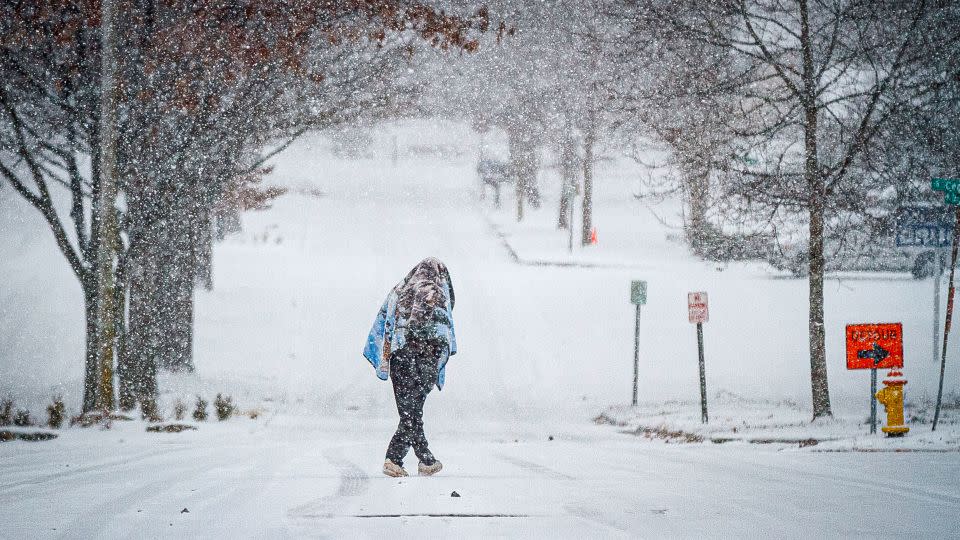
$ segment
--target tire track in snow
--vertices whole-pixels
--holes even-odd
[[[105,492],[109,492],[110,496],[97,501],[93,506],[79,510],[77,517],[64,527],[60,539],[94,536],[96,532],[102,532],[110,522],[119,517],[118,510],[133,503],[140,504],[149,497],[155,495],[176,480],[184,478],[192,478],[194,474],[208,469],[210,465],[208,459],[216,454],[216,449],[207,449],[202,456],[193,456],[189,462],[174,460],[167,461],[152,469],[153,480],[144,484],[127,484],[133,489],[125,489],[118,485],[105,486]],[[113,470],[109,469],[97,472],[111,478],[123,478],[118,472],[122,467],[118,467]]]
[[[602,510],[581,504],[564,504],[563,509],[568,515],[601,527],[603,536],[612,535],[626,537],[627,528],[614,520],[607,519]],[[534,474],[554,480],[569,481],[577,481],[577,478],[537,463],[519,458],[502,453],[498,453],[497,457],[502,460]]]
[[[183,446],[182,448],[166,448],[147,451],[117,459],[90,462],[84,465],[61,470],[56,472],[43,474],[33,478],[20,479],[4,484],[0,484],[0,491],[4,491],[28,486],[32,488],[51,482],[61,484],[63,480],[90,473],[98,474],[117,468],[133,465],[160,456],[164,457],[174,453],[181,453],[191,449]],[[25,471],[20,471],[23,475],[28,476],[40,470],[49,470],[49,465]]]
[[[323,453],[324,457],[337,471],[339,475],[339,482],[336,493],[315,499],[287,511],[287,517],[295,522],[302,522],[309,519],[335,517],[331,510],[331,503],[342,497],[355,497],[361,495],[369,489],[370,478],[361,468],[351,461],[342,456],[342,448],[328,450]]]
[[[724,473],[734,478],[742,474],[743,466],[752,466],[751,472],[755,477],[778,483],[802,483],[811,487],[821,485],[825,481],[850,488],[861,489],[868,489],[891,496],[909,497],[928,504],[960,504],[960,497],[948,494],[931,492],[917,486],[891,484],[881,480],[874,480],[864,476],[851,477],[835,469],[834,474],[814,471],[807,467],[778,464],[769,462],[743,459],[739,462],[731,463],[725,460],[730,456],[716,456],[708,463],[711,471]],[[708,462],[691,458],[685,455],[665,452],[657,455],[657,459],[666,459],[674,462],[700,467],[705,466]]]
[[[605,536],[613,534],[626,538],[631,538],[634,536],[628,535],[628,529],[615,521],[607,518],[605,512],[601,509],[592,509],[585,506],[569,505],[565,505],[564,510],[570,515],[574,517],[593,524],[603,526]]]
[[[338,470],[340,474],[340,482],[337,494],[338,497],[352,496],[359,496],[368,489],[370,477],[354,463],[333,452],[326,452],[325,456]]]
[[[575,481],[577,478],[536,463],[502,453],[498,453],[497,457],[502,460],[514,465],[522,469],[541,476],[545,476],[554,479],[560,480]]]

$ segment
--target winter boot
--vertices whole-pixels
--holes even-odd
[[[386,459],[384,463],[383,469],[383,473],[388,476],[393,477],[404,477],[409,476],[407,472],[402,466],[395,464],[391,459]]]
[[[419,463],[418,467],[418,471],[419,475],[426,476],[430,476],[435,474],[442,469],[442,463],[438,461],[434,461],[434,463],[430,465],[427,465],[422,462]]]

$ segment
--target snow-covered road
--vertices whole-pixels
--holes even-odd
[[[4,473],[0,481],[0,513],[4,514],[2,538],[275,538],[298,537],[364,538],[561,537],[764,537],[888,536],[946,537],[956,532],[960,498],[955,488],[960,469],[956,454],[903,454],[815,453],[723,445],[670,445],[643,441],[576,419],[566,425],[485,423],[467,428],[430,430],[433,445],[447,467],[437,477],[393,479],[378,474],[389,422],[348,415],[339,419],[281,415],[255,421],[244,419],[202,426],[200,431],[174,435],[146,435],[139,423],[120,425],[109,432],[85,431],[11,455],[4,446]]]
[[[288,150],[277,162],[273,178],[292,189],[271,211],[246,215],[244,231],[216,248],[214,291],[197,296],[196,380],[166,380],[165,408],[174,394],[231,392],[244,408],[265,407],[261,418],[202,423],[198,432],[146,434],[142,422],[117,422],[110,431],[67,429],[53,442],[0,444],[0,538],[39,538],[532,537],[695,537],[952,536],[960,526],[959,453],[831,453],[738,443],[669,444],[644,439],[590,421],[609,405],[630,399],[633,322],[626,295],[630,278],[650,278],[653,321],[646,329],[642,400],[697,395],[689,338],[680,306],[663,309],[665,298],[701,280],[717,279],[712,270],[651,233],[658,260],[638,260],[644,271],[619,266],[589,269],[516,266],[475,199],[471,162],[409,160],[392,167],[387,160],[354,161],[331,159],[313,138]],[[359,354],[372,319],[386,292],[413,264],[431,254],[448,263],[457,293],[456,319],[461,352],[450,361],[445,389],[428,397],[425,419],[432,448],[445,467],[438,477],[394,479],[380,475],[384,449],[397,420],[392,395]],[[807,367],[791,360],[779,365],[744,356],[742,339],[709,368],[710,384],[720,388],[757,389],[760,397],[779,397],[788,386],[803,395]],[[769,290],[802,292],[803,282],[754,282],[735,276],[717,286],[757,286],[748,315],[762,320]],[[718,293],[718,313],[740,311],[740,300]],[[786,328],[803,313],[792,309],[769,325]],[[63,374],[77,375],[79,368],[65,352]],[[776,345],[762,332],[753,333],[758,348]],[[777,338],[803,342],[802,332]],[[864,406],[858,393],[853,411]],[[58,347],[71,346],[71,334]]]

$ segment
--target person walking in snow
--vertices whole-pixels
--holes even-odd
[[[426,397],[435,385],[442,391],[447,359],[457,351],[452,315],[455,299],[452,283],[446,266],[439,260],[431,257],[420,262],[389,293],[380,310],[368,337],[363,354],[372,365],[381,380],[392,379],[395,398],[400,418],[398,427],[388,446],[383,469],[384,474],[394,477],[408,476],[403,466],[403,460],[411,446],[419,460],[418,471],[420,475],[433,475],[441,470],[442,465],[429,450],[423,426],[423,409]]]

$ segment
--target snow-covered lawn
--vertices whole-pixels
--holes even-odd
[[[642,403],[635,407],[624,405],[611,406],[596,417],[597,423],[615,426],[621,433],[631,433],[648,439],[663,440],[669,443],[682,442],[699,442],[719,444],[736,443],[765,444],[779,449],[800,448],[815,452],[827,451],[900,452],[906,451],[953,452],[960,461],[960,412],[955,399],[944,406],[936,433],[931,431],[933,403],[908,403],[906,414],[911,430],[905,437],[887,437],[880,430],[886,417],[882,406],[878,404],[877,434],[869,434],[869,414],[842,416],[811,422],[809,411],[789,401],[749,400],[724,391],[708,397],[709,423],[701,423],[701,408],[699,400]]]
[[[930,284],[894,275],[830,279],[827,302],[829,373],[836,420],[826,427],[810,426],[805,281],[784,278],[755,264],[716,266],[692,259],[651,212],[631,195],[638,188],[627,164],[606,165],[598,170],[596,213],[600,243],[573,254],[588,267],[516,265],[503,244],[504,237],[524,259],[565,260],[566,238],[552,228],[557,187],[544,175],[545,206],[519,227],[510,221],[510,198],[499,213],[477,201],[472,157],[341,160],[330,156],[321,137],[309,137],[276,159],[272,181],[294,188],[268,211],[245,215],[244,232],[216,247],[213,291],[197,294],[195,375],[162,379],[162,407],[168,418],[174,400],[230,393],[242,410],[262,410],[257,420],[241,417],[177,434],[147,433],[141,421],[115,422],[110,430],[66,428],[55,441],[0,443],[0,537],[428,537],[493,536],[533,537],[949,535],[958,528],[960,453],[815,452],[795,445],[669,444],[624,432],[656,421],[691,433],[699,428],[695,333],[686,319],[686,291],[709,290],[712,316],[705,329],[708,393],[740,396],[745,402],[715,400],[711,428],[721,433],[768,417],[783,418],[787,436],[822,429],[863,445],[869,374],[844,370],[842,348],[843,325],[849,322],[904,321],[908,399],[918,403],[935,392],[936,366],[930,357]],[[52,395],[62,393],[72,414],[79,404],[82,339],[79,290],[38,219],[3,192],[0,214],[0,272],[0,397],[11,395],[39,416]],[[397,419],[391,392],[359,355],[370,323],[387,290],[417,261],[430,254],[447,261],[457,293],[456,318],[460,351],[449,363],[446,388],[426,400],[427,435],[446,468],[435,478],[388,479],[379,473],[384,451]],[[631,279],[648,279],[650,291],[641,326],[641,402],[657,404],[629,410],[633,357],[633,309],[627,298]],[[470,145],[476,142],[462,125],[401,127],[400,141]],[[947,392],[958,392],[956,348],[948,366]],[[950,412],[941,444],[957,446],[955,417]],[[605,411],[625,426],[598,425],[593,419]],[[656,213],[672,220],[677,206],[668,201]],[[925,441],[921,425],[904,440]]]

